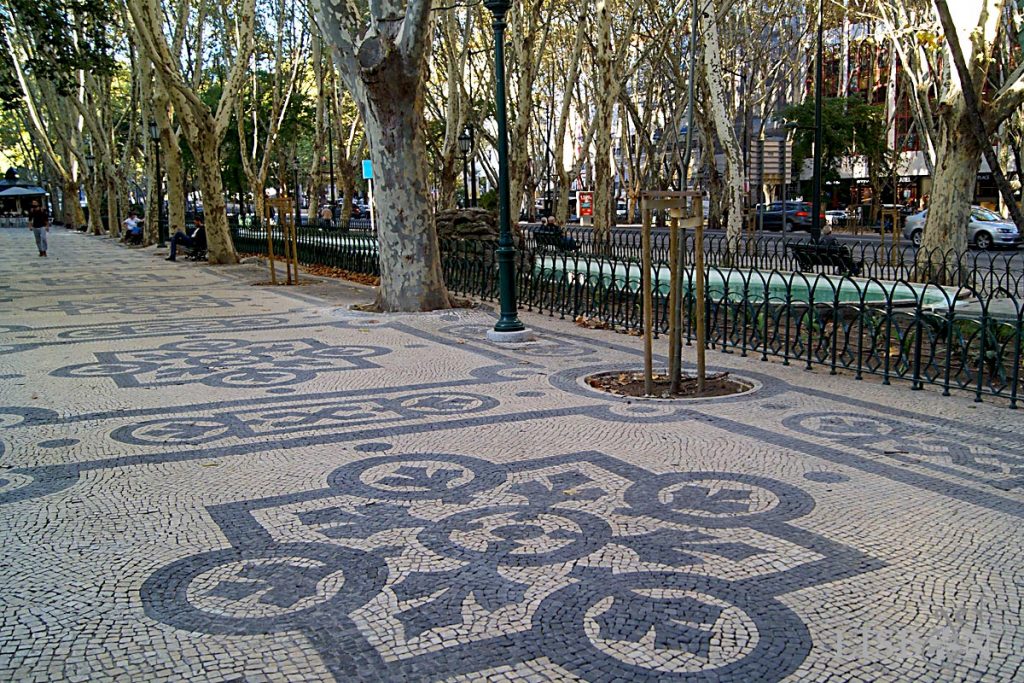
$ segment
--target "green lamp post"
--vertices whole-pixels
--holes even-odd
[[[511,0],[483,0],[483,4],[493,15],[494,44],[498,165],[499,185],[498,189],[499,205],[499,240],[496,255],[499,271],[499,289],[500,311],[499,319],[487,336],[494,341],[522,341],[530,337],[524,325],[518,318],[516,299],[514,249],[510,226],[510,202],[504,52],[504,33],[506,25],[506,15],[511,5]]]

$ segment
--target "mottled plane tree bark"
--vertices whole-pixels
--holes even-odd
[[[632,40],[636,17],[636,8],[627,6],[624,0],[596,0],[596,35],[594,39],[592,63],[593,67],[594,131],[593,135],[594,145],[594,223],[595,239],[599,241],[609,240],[614,220],[613,162],[612,157],[613,118],[628,65],[626,59]],[[622,9],[628,11],[631,15],[624,18]],[[616,26],[616,19],[620,19],[622,23]]]
[[[726,162],[725,185],[726,236],[729,252],[734,253],[738,250],[740,237],[743,230],[744,193],[746,185],[746,175],[742,154],[734,125],[734,115],[729,110],[725,88],[727,77],[724,68],[719,29],[718,2],[712,1],[700,18],[703,29],[703,76],[710,97],[707,104],[717,137],[724,153]]]
[[[423,311],[448,308],[452,305],[443,281],[438,241],[431,211],[424,130],[424,96],[428,47],[431,34],[431,0],[374,0],[365,9],[352,0],[312,0],[322,35],[334,48],[339,73],[357,105],[364,124],[374,168],[381,280],[376,305],[382,311]]]
[[[230,124],[236,101],[247,76],[254,40],[255,0],[242,0],[238,2],[200,0],[196,9],[198,26],[195,44],[181,43],[183,32],[179,27],[194,14],[189,2],[183,2],[172,15],[178,22],[173,44],[168,42],[164,27],[173,24],[160,0],[126,0],[138,46],[154,65],[156,77],[166,91],[194,160],[203,201],[209,262],[213,264],[237,263],[238,259],[228,227],[223,187],[220,148]],[[215,111],[200,96],[205,50],[214,48],[201,43],[208,35],[202,26],[209,13],[216,13],[219,24],[224,26],[215,50],[225,67]],[[184,64],[181,47],[187,47],[194,58],[190,64]]]
[[[1024,106],[1024,69],[1008,73],[1002,83],[991,83],[996,54],[1000,46],[999,36],[1006,0],[960,0],[946,4],[968,74],[961,77],[950,49],[950,36],[945,35],[936,11],[908,14],[893,0],[878,0],[885,10],[881,14],[893,32],[898,32],[907,42],[900,46],[901,56],[907,57],[904,70],[913,72],[908,78],[918,92],[932,92],[938,104],[919,101],[922,112],[917,116],[933,124],[923,129],[931,134],[935,147],[933,184],[918,264],[921,277],[947,284],[955,284],[960,270],[962,254],[967,250],[967,226],[978,171],[985,148],[1003,125]],[[969,88],[978,103],[978,114],[972,112],[965,97],[965,88]],[[982,124],[986,142],[982,145],[972,127],[975,118]],[[911,16],[919,17],[917,26],[906,21]],[[925,53],[930,50],[935,58],[929,59]]]
[[[472,99],[469,94],[465,76],[472,42],[469,38],[474,35],[478,8],[468,6],[464,8],[451,7],[440,12],[434,31],[435,39],[431,70],[444,77],[430,80],[426,97],[426,106],[433,124],[427,128],[435,131],[428,142],[434,163],[434,175],[437,186],[437,209],[450,209],[456,206],[456,192],[461,166],[461,155],[458,139],[472,113]],[[467,198],[469,188],[464,188]]]
[[[235,102],[236,109],[235,118],[239,143],[242,168],[254,199],[255,216],[263,219],[265,206],[265,189],[271,164],[277,152],[281,128],[300,77],[308,63],[307,51],[309,34],[297,19],[298,9],[296,1],[278,0],[273,5],[273,33],[255,49],[253,57],[271,76],[269,82],[262,82],[259,68],[251,69],[248,78],[246,97],[238,97]],[[316,192],[310,202],[311,219],[316,210]],[[319,154],[313,154],[315,161],[319,162]]]

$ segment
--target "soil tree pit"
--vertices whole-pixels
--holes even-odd
[[[697,378],[684,376],[679,385],[679,390],[673,394],[671,390],[671,377],[667,374],[654,374],[653,392],[645,392],[645,379],[643,371],[611,371],[588,376],[585,380],[588,385],[597,390],[620,396],[662,399],[689,399],[722,397],[745,393],[753,388],[753,384],[729,376],[727,372],[712,374],[705,377],[703,391],[699,391]]]

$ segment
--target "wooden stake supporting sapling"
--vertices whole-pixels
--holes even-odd
[[[644,384],[646,396],[652,396],[654,391],[652,338],[653,334],[653,295],[651,237],[651,208],[646,192],[641,199],[642,213],[642,269],[641,278],[644,336]]]
[[[644,383],[646,396],[654,395],[653,357],[654,293],[651,233],[652,213],[657,210],[668,211],[670,223],[669,339],[669,363],[670,395],[679,394],[682,377],[681,351],[683,334],[682,311],[685,299],[683,281],[685,274],[685,259],[681,257],[680,250],[685,248],[686,229],[692,227],[695,231],[694,247],[695,251],[694,277],[695,283],[694,317],[696,324],[698,395],[705,390],[706,380],[705,350],[706,338],[704,301],[705,295],[702,200],[699,192],[675,192],[654,191],[641,193],[642,225],[642,286],[644,330]]]
[[[288,196],[284,195],[267,201],[267,207],[268,215],[271,209],[275,210],[282,233],[283,243],[283,254],[286,266],[286,285],[299,285],[298,271],[299,273],[297,254],[297,229],[292,211],[295,202]],[[272,232],[268,216],[267,222],[268,238],[268,257],[272,284],[277,285],[274,260]]]

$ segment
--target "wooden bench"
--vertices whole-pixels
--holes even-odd
[[[565,236],[563,232],[560,228],[553,228],[550,226],[541,226],[533,230],[533,237],[539,249],[552,249],[560,253],[569,253],[579,251],[579,246],[574,239]]]
[[[188,260],[197,261],[203,261],[207,260],[207,248],[206,243],[189,246],[184,246],[183,244],[184,255]]]
[[[789,251],[796,258],[800,272],[812,272],[815,267],[834,267],[839,275],[858,276],[864,262],[854,260],[848,246],[836,243],[820,244],[797,243],[788,245]]]

